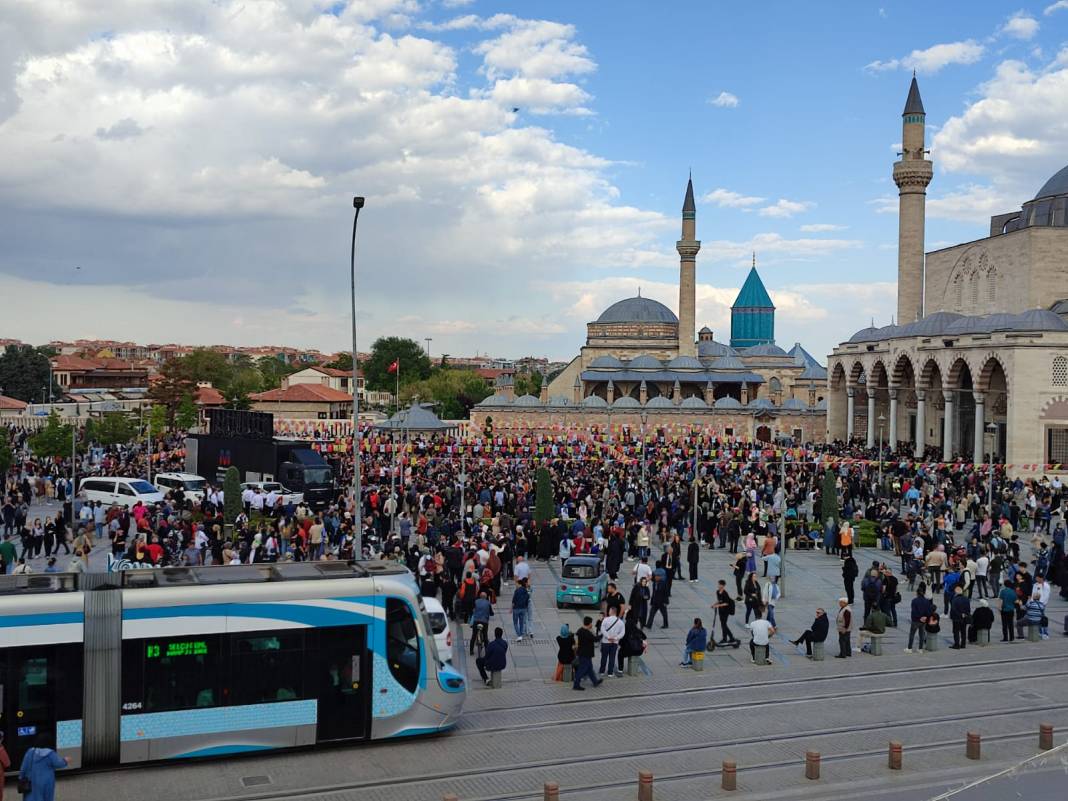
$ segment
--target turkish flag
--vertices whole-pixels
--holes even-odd
[[[388,365],[387,372],[392,374],[397,372],[399,368],[399,359]]]

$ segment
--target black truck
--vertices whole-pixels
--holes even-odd
[[[278,482],[291,491],[302,492],[307,503],[316,508],[327,506],[335,498],[335,482],[333,469],[309,441],[274,438],[273,433],[273,416],[269,413],[228,410],[208,410],[208,433],[191,434],[186,440],[186,464],[189,471],[206,478],[211,482],[221,484],[229,467],[237,467],[242,482]]]

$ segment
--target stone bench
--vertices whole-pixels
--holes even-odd
[[[493,689],[500,689],[502,686],[502,671],[490,671],[490,687]]]
[[[976,645],[979,647],[985,647],[990,645],[990,629],[976,629]]]
[[[769,645],[754,645],[754,660],[757,665],[763,666],[769,664]]]
[[[940,650],[940,633],[927,633],[924,650],[928,652],[934,652]]]
[[[824,650],[825,642],[811,642],[812,652],[811,659],[814,661],[824,661]]]
[[[692,670],[699,672],[702,672],[704,668],[705,652],[703,651],[694,651],[691,655],[692,660],[691,665]]]
[[[794,540],[794,550],[815,550],[815,543],[812,539],[806,538],[798,538]]]
[[[883,655],[882,640],[886,637],[885,633],[874,633],[866,631],[860,631],[858,638],[862,648],[865,639],[870,640],[869,654],[873,656],[879,656]]]
[[[638,676],[642,671],[642,656],[633,656],[627,658],[626,665],[626,674],[629,676]]]
[[[562,682],[567,683],[571,683],[573,680],[573,665],[569,664],[565,664],[563,667],[562,676]]]
[[[1038,624],[1026,623],[1027,633],[1027,640],[1031,642],[1037,642],[1041,639],[1039,630],[1041,628]]]

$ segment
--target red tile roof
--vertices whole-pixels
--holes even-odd
[[[195,394],[195,402],[200,405],[205,406],[220,406],[225,404],[226,400],[224,395],[217,388],[204,386],[206,387],[198,387]]]
[[[250,395],[250,399],[254,401],[289,402],[316,402],[329,403],[352,402],[352,395],[334,389],[328,386],[319,384],[296,384],[284,389],[277,389]]]
[[[0,395],[0,410],[14,410],[21,411],[26,409],[27,403],[12,397]]]

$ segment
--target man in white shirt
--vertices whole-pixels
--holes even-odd
[[[530,573],[530,565],[523,556],[515,556],[514,575],[516,583],[529,579]]]
[[[276,490],[272,488],[267,494],[264,500],[264,507],[267,511],[269,515],[273,515],[276,509],[278,497]]]
[[[755,652],[756,645],[768,646],[769,657],[767,661],[771,665],[770,654],[770,637],[774,635],[776,631],[775,627],[767,620],[761,617],[754,620],[745,626],[751,631],[751,639],[749,644],[753,663],[756,663]]]
[[[251,511],[262,513],[264,506],[265,497],[257,487],[251,499]]]
[[[641,561],[635,565],[632,571],[635,584],[639,584],[643,578],[651,581],[653,569],[648,565],[648,557],[642,557]]]
[[[252,500],[255,494],[254,490],[250,487],[246,487],[242,492],[241,500],[245,511],[248,514],[251,510],[251,506]]]

